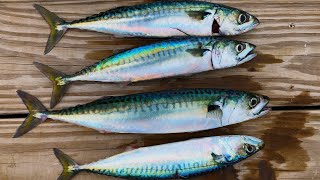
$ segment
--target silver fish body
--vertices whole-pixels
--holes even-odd
[[[90,112],[90,105],[86,107],[80,107],[72,108],[60,111],[48,112],[47,118],[58,120],[95,129],[102,132],[133,133],[155,134],[189,132],[192,132],[216,128],[240,122],[261,116],[269,111],[262,111],[269,101],[268,98],[259,95],[247,94],[243,92],[233,91],[198,89],[200,90],[189,90],[169,91],[132,95],[121,97],[111,97],[94,103],[96,107]],[[252,110],[242,110],[247,108],[247,105],[252,98],[257,99],[256,108],[259,109],[257,115],[247,113]],[[211,111],[210,107],[217,108]],[[42,116],[43,114],[35,115]],[[223,97],[225,95],[228,97]]]
[[[153,3],[137,5],[129,7],[120,7],[95,15],[58,26],[59,29],[68,28],[83,29],[125,36],[159,37],[178,36],[184,36],[188,35],[197,36],[208,36],[221,34],[224,35],[236,35],[250,30],[257,26],[260,22],[254,16],[238,9],[214,3],[199,1],[161,1]],[[246,18],[243,23],[239,17],[243,14]],[[250,24],[244,28],[239,26],[242,24]],[[228,27],[224,27],[228,21],[230,23]],[[231,17],[236,19],[237,21],[231,21]],[[237,31],[231,31],[237,27]],[[220,25],[224,28],[219,29]],[[217,30],[215,27],[217,25]]]
[[[153,3],[144,4],[127,7],[120,7],[113,9],[78,20],[70,22],[66,22],[51,12],[39,5],[35,5],[35,7],[48,23],[54,33],[51,33],[45,52],[48,53],[62,37],[68,28],[78,29],[82,29],[113,34],[120,36],[153,37],[170,37],[191,35],[192,36],[232,35],[240,34],[253,29],[259,24],[259,20],[251,14],[238,9],[218,4],[200,1],[161,1]]]
[[[264,145],[263,141],[257,138],[248,136],[219,136],[215,137],[202,138],[173,143],[154,146],[141,148],[131,151],[119,154],[112,157],[88,164],[82,165],[75,165],[63,166],[70,173],[76,173],[82,171],[87,171],[99,174],[124,178],[153,179],[161,179],[188,178],[197,175],[208,173],[236,163],[247,158],[262,149]],[[72,159],[58,150],[55,150],[57,158]]]
[[[49,118],[50,119],[58,120],[90,128],[103,132],[132,133],[157,134],[169,133],[190,132],[205,130],[238,123],[265,115],[271,109],[265,108],[269,101],[268,97],[241,91],[210,89],[186,89],[184,90],[178,90],[136,94],[116,97],[106,97],[86,104],[60,110],[49,111],[44,108],[39,109],[40,105],[34,97],[23,92],[19,91],[18,94],[28,105],[30,113],[26,121],[17,130],[16,136],[20,136],[29,131],[36,126],[32,122],[39,124]],[[32,110],[33,106],[39,110]]]
[[[60,85],[62,85],[67,82],[80,81],[120,82],[133,82],[175,76],[188,75],[211,70],[226,68],[242,64],[250,60],[256,56],[256,54],[251,52],[254,50],[255,46],[249,43],[225,39],[208,37],[190,37],[176,40],[170,40],[140,47],[117,54],[103,60],[74,74],[61,79]],[[244,47],[239,51],[236,49],[239,45]]]
[[[66,24],[62,24],[59,28],[70,28],[90,30],[100,32],[114,34],[121,36],[159,37],[178,36],[192,35],[201,36],[207,36],[220,33],[212,29],[212,26],[215,20],[215,12],[219,9],[227,8],[226,7],[214,4],[203,2],[174,2],[158,2],[150,4],[138,5],[130,7],[122,7],[102,13],[96,16],[74,21]]]

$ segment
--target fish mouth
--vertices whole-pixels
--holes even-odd
[[[254,23],[252,26],[252,29],[255,29],[260,23],[261,22],[256,22],[258,23]]]
[[[243,63],[247,62],[251,60],[257,56],[257,53],[254,52],[254,48],[239,62]]]
[[[267,107],[267,106],[269,102],[270,101],[268,97],[266,97],[263,99],[264,103],[262,105],[261,109],[256,113],[253,114],[256,116],[261,116],[265,115],[272,110],[271,107]]]
[[[259,115],[264,115],[271,111],[272,110],[271,107],[267,107],[267,105],[266,103],[265,107],[264,107],[256,114]]]
[[[256,22],[252,24],[251,29],[252,30],[256,28],[260,23],[261,22]]]
[[[259,19],[253,16],[252,17],[253,19],[251,27],[251,30],[256,28],[260,23]]]
[[[258,149],[260,150],[264,148],[265,144],[263,141],[258,144]]]
[[[254,19],[254,23],[252,27],[255,28],[257,27],[260,23],[259,19],[255,18]]]

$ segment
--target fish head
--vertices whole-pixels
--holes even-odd
[[[235,135],[233,136],[221,136],[220,140],[219,140],[221,148],[220,147],[219,152],[212,152],[217,155],[218,158],[215,159],[218,163],[225,164],[235,163],[247,158],[261,150],[264,146],[264,142],[260,139],[250,136]]]
[[[253,29],[259,25],[260,23],[258,19],[254,16],[248,13],[238,9],[228,8],[220,8],[220,9],[216,11],[215,18],[215,20],[218,25],[218,31],[220,35],[236,35],[244,33],[249,31]]]
[[[257,54],[253,52],[256,47],[256,46],[250,43],[239,41],[224,39],[223,39],[216,41],[212,46],[212,58],[211,58],[213,69],[221,69],[225,68],[232,67],[242,64],[251,60],[257,56]]]
[[[230,95],[227,96],[224,101],[222,106],[222,114],[221,125],[224,126],[232,124],[234,124],[253,119],[260,117],[267,114],[267,113],[272,109],[267,107],[268,103],[269,103],[269,99],[267,96],[251,93],[239,91],[240,92],[234,92],[234,94]]]

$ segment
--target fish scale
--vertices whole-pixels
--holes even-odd
[[[110,168],[112,169],[90,169],[91,172],[94,172],[98,174],[108,175],[117,174],[123,176],[128,176],[132,175],[136,176],[147,177],[154,175],[171,176],[171,177],[175,175],[174,173],[186,173],[190,171],[193,171],[202,170],[205,168],[217,166],[217,163],[211,160],[207,160],[209,161],[201,161],[197,162],[187,163],[187,165],[184,163],[167,165],[153,166],[150,167],[146,166],[131,168],[125,168],[117,169]]]
[[[199,89],[201,90],[190,90],[171,92],[166,92],[166,91],[159,93],[153,94],[155,93],[149,93],[133,95],[116,97],[108,97],[86,105],[81,105],[71,108],[66,109],[61,111],[54,111],[50,114],[59,114],[63,115],[65,112],[69,115],[76,114],[85,114],[90,113],[89,109],[93,110],[97,108],[99,113],[103,112],[110,111],[110,109],[119,108],[124,108],[121,110],[128,110],[132,108],[129,108],[134,106],[138,107],[149,106],[156,104],[162,104],[164,109],[165,105],[180,103],[186,103],[186,106],[193,105],[194,101],[199,101],[206,100],[207,96],[209,96],[216,93],[213,89],[212,93],[210,90]],[[103,110],[99,111],[101,106]],[[221,94],[217,94],[218,97]],[[235,93],[237,92],[232,92]]]
[[[140,17],[141,15],[145,16],[150,15],[168,15],[168,12],[173,11],[199,11],[197,10],[205,9],[211,7],[222,7],[221,5],[213,4],[205,2],[182,2],[176,1],[178,2],[170,1],[172,2],[167,2],[163,1],[165,2],[157,2],[150,4],[145,4],[133,6],[125,7],[121,7],[109,10],[109,11],[99,13],[89,17],[82,19],[73,21],[69,24],[71,24],[94,21],[101,20],[116,19],[134,17]],[[159,12],[159,14],[156,13]]]
[[[206,44],[215,42],[213,38],[208,37],[206,38],[198,38],[175,41],[170,41],[152,46],[143,47],[128,51],[119,55],[115,55],[104,60],[79,72],[74,75],[66,77],[66,81],[69,81],[74,77],[81,75],[88,75],[93,72],[101,71],[104,69],[115,67],[118,69],[129,64],[140,64],[142,65],[147,62],[154,61],[164,61],[169,58],[173,58],[180,55],[182,53],[187,49],[197,48],[200,43]],[[111,68],[109,71],[109,73],[113,71]],[[136,68],[135,66],[131,68]]]
[[[183,52],[185,48],[191,48],[195,46],[198,46],[199,42],[208,43],[213,40],[211,37],[205,37],[201,38],[198,38],[182,40],[169,41],[153,45],[134,49],[120,54],[114,55],[93,65],[88,67],[77,73],[71,76],[65,77],[68,78],[80,75],[87,74],[94,72],[100,71],[104,69],[109,68],[116,66],[128,64],[133,62],[137,63],[141,63],[154,60],[155,61],[160,60],[163,58],[170,57],[170,54],[165,53],[171,51],[175,52],[171,55],[178,55],[179,52]],[[150,57],[152,58],[145,58]]]
[[[150,58],[145,59],[145,57],[150,56],[156,60],[158,60],[163,57],[167,57],[171,55],[167,54],[166,53],[166,52],[170,52],[171,50],[175,51],[179,51],[182,52],[184,47],[190,48],[195,47],[193,46],[198,45],[199,42],[209,43],[208,42],[213,40],[213,39],[209,37],[205,37],[203,38],[186,39],[184,40],[182,39],[174,41],[172,40],[165,42],[149,46],[133,49],[119,55],[115,55],[106,59],[105,61],[102,61],[95,65],[91,67],[90,68],[94,69],[100,67],[98,66],[103,66],[103,68],[106,68],[114,66],[119,64],[119,60],[124,60],[125,62],[128,58],[130,60],[126,63],[145,61],[150,61]],[[158,56],[158,58],[155,57]]]

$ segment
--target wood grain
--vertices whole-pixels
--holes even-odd
[[[52,121],[43,123],[33,131],[22,138],[16,139],[10,138],[23,119],[1,119],[0,124],[0,179],[5,180],[13,179],[40,180],[44,179],[53,180],[58,177],[62,168],[52,152],[52,148],[60,148],[76,160],[80,164],[96,161],[122,152],[131,146],[137,147],[154,145],[196,138],[216,135],[237,134],[252,135],[263,139],[266,144],[265,148],[260,152],[244,161],[224,170],[194,179],[200,180],[209,179],[223,179],[227,180],[240,179],[259,179],[263,180],[276,179],[320,179],[319,169],[320,165],[319,148],[320,144],[319,140],[320,136],[320,111],[308,111],[286,112],[281,111],[271,113],[266,117],[231,126],[203,132],[166,135],[142,135],[108,134],[104,135],[89,129],[69,124]],[[74,180],[89,179],[115,179],[113,178],[85,173],[80,173]]]
[[[272,105],[283,106],[306,105],[317,104],[320,96],[319,70],[320,64],[319,58],[320,40],[319,34],[320,20],[319,1],[305,1],[309,3],[298,1],[277,0],[271,1],[250,1],[217,1],[225,4],[243,9],[256,15],[261,21],[261,25],[255,30],[243,35],[234,38],[252,42],[258,46],[257,50],[260,55],[254,60],[237,68],[218,71],[213,71],[192,76],[157,80],[135,83],[125,87],[115,84],[103,84],[91,83],[78,85],[74,84],[57,108],[66,107],[87,102],[102,96],[111,95],[120,95],[140,92],[179,88],[185,87],[190,88],[202,87],[229,88],[248,90],[265,94],[272,98]],[[25,109],[15,92],[18,88],[36,95],[48,106],[52,89],[51,84],[33,65],[34,60],[45,63],[66,73],[73,73],[110,55],[117,51],[157,41],[149,39],[142,40],[135,38],[115,38],[110,35],[86,31],[70,30],[49,55],[44,56],[43,53],[49,32],[49,27],[39,14],[32,7],[33,3],[40,3],[67,20],[73,20],[117,6],[141,3],[148,1],[104,1],[84,0],[68,1],[64,0],[56,1],[24,1],[5,1],[0,4],[0,85],[0,113],[10,114],[17,113],[26,113]],[[291,99],[308,94],[316,100],[311,102],[303,99],[293,103]]]
[[[242,179],[246,180],[303,179],[320,179],[320,120],[320,110],[308,111],[275,111],[264,117],[233,126],[203,132],[168,135],[150,135],[100,134],[92,130],[69,124],[50,121],[44,123],[22,138],[12,140],[11,136],[24,119],[16,118],[0,118],[0,180],[29,180],[56,179],[61,171],[60,164],[53,155],[52,148],[60,148],[81,164],[91,162],[123,152],[129,146],[147,146],[213,135],[242,134],[255,136],[263,139],[266,143],[265,149],[254,156],[234,166],[212,174],[194,179],[217,179],[227,180]],[[180,77],[135,83],[126,87],[116,84],[88,83],[84,84],[77,83],[73,85],[57,108],[67,107],[88,102],[105,95],[118,95],[178,88],[225,88],[245,90],[261,93],[271,97],[271,106],[306,106],[319,105],[320,99],[320,30],[320,0],[314,0],[241,0],[237,1],[227,0],[217,0],[217,2],[242,9],[256,15],[261,21],[261,25],[255,30],[234,38],[256,44],[259,55],[256,59],[237,68],[208,72],[186,77]],[[71,29],[49,55],[42,55],[49,33],[49,27],[33,7],[33,3],[39,3],[67,20],[74,20],[118,6],[149,2],[153,0],[125,0],[120,1],[110,0],[0,0],[0,116],[3,117],[7,114],[15,116],[28,112],[16,94],[17,89],[26,91],[38,97],[46,105],[50,104],[51,84],[33,65],[34,61],[42,62],[67,73],[73,73],[118,51],[158,41],[153,39],[116,38],[111,35]],[[74,179],[115,179],[102,176],[81,173]]]

